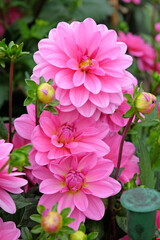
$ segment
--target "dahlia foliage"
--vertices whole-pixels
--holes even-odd
[[[48,37],[41,40],[38,44],[38,51],[34,53],[35,66],[31,78],[28,82],[33,89],[28,91],[27,106],[27,112],[14,120],[12,143],[0,139],[0,207],[6,212],[12,214],[16,213],[16,206],[9,193],[19,194],[23,191],[21,187],[25,186],[25,194],[36,191],[38,192],[37,196],[39,209],[43,206],[48,212],[58,202],[57,212],[63,216],[63,208],[70,208],[68,219],[69,227],[78,230],[81,222],[85,222],[88,219],[98,221],[109,216],[113,218],[113,203],[117,212],[121,209],[119,199],[124,190],[141,184],[139,159],[136,155],[136,150],[134,144],[130,142],[130,137],[124,142],[125,130],[129,128],[129,124],[139,121],[135,115],[136,111],[149,114],[154,108],[156,103],[156,97],[143,93],[137,84],[137,80],[127,69],[132,63],[131,55],[137,59],[139,69],[151,75],[151,71],[156,70],[158,65],[154,64],[157,52],[139,36],[128,33],[119,32],[119,37],[115,30],[109,30],[105,24],[98,24],[90,17],[81,22],[75,21],[71,23],[61,22],[50,31]],[[3,222],[0,217],[0,239],[17,240],[20,236],[20,232],[13,222]],[[20,162],[28,157],[30,165],[17,164],[11,170],[8,164],[11,160],[10,154],[13,148],[16,160],[17,153],[21,154]],[[32,149],[26,157],[23,147],[27,145],[32,145]],[[141,95],[151,96],[152,101],[145,99],[138,100]],[[132,0],[136,4],[140,4],[140,0]],[[54,98],[59,104],[54,105]],[[43,233],[38,230],[32,233]],[[52,78],[53,84],[48,85]],[[159,215],[157,215],[157,226],[159,219]],[[22,166],[23,172],[18,171]],[[9,24],[10,24],[15,20],[11,19]],[[160,31],[158,24],[156,30]],[[145,112],[140,110],[145,107]],[[123,0],[129,4],[129,0]],[[69,220],[74,217],[74,221]]]

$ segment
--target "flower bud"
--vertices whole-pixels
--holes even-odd
[[[44,216],[42,216],[42,218],[41,225],[45,232],[52,234],[53,233],[57,233],[62,227],[62,216],[58,213],[54,211],[50,211]]]
[[[37,96],[40,102],[41,100],[41,102],[46,104],[52,102],[54,100],[55,96],[55,92],[54,88],[49,84],[47,83],[43,83],[39,85],[37,89]]]
[[[149,114],[153,111],[156,105],[156,98],[153,94],[144,92],[143,92],[136,98],[135,103],[135,105],[138,111],[142,113]]]
[[[160,101],[158,104],[158,118],[160,121]]]
[[[83,232],[79,230],[74,233],[70,235],[70,240],[86,240],[87,239],[87,235]]]

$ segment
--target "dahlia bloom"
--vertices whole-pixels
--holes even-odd
[[[18,177],[24,175],[23,173],[17,172],[12,172],[8,174],[8,166],[6,166],[0,173],[0,207],[5,211],[12,214],[16,212],[16,208],[15,204],[13,200],[7,192],[18,194],[24,191],[20,188],[23,186],[27,184],[27,180],[23,179],[24,178]],[[13,147],[14,146],[10,143],[5,143],[4,139],[0,140],[0,167],[1,169],[8,160],[9,158],[9,156],[8,156]]]
[[[119,175],[119,180],[124,184],[125,182],[129,182],[133,177],[135,173],[139,174],[139,168],[138,163],[139,159],[134,155],[135,149],[134,145],[132,143],[125,141],[123,147],[122,158],[120,168],[124,168],[122,171],[120,177]],[[104,157],[111,160],[112,160],[114,164],[114,167],[117,167],[117,165],[119,150],[120,143],[122,136],[117,133],[109,133],[104,139],[108,146],[110,146],[110,152]]]
[[[40,116],[39,121],[39,125],[35,127],[31,137],[31,139],[33,146],[37,151],[35,159],[38,165],[43,165],[48,164],[50,161],[66,156],[83,152],[96,152],[97,156],[102,156],[106,155],[109,151],[109,147],[101,140],[105,137],[109,130],[107,124],[101,122],[97,123],[93,118],[88,118],[88,119],[84,117],[79,115],[77,111],[75,114],[61,112],[57,115],[54,115],[49,112],[46,112]]]
[[[2,222],[4,221],[0,218],[0,239],[3,240],[18,240],[19,236],[20,238],[20,234],[21,234],[19,229],[17,228],[16,227],[15,223],[11,221],[6,222]]]
[[[123,101],[123,96],[122,91],[132,85],[133,80],[131,75],[125,70],[132,64],[132,58],[125,54],[126,50],[126,44],[117,41],[117,33],[113,30],[109,30],[104,24],[97,25],[93,19],[88,18],[81,22],[74,21],[70,24],[63,22],[59,23],[56,29],[52,29],[49,34],[49,37],[40,41],[38,46],[39,50],[34,55],[34,59],[37,64],[34,68],[32,79],[38,82],[39,77],[42,76],[47,80],[52,77],[55,81],[55,91],[56,97],[60,102],[60,110],[68,112],[77,109],[80,114],[86,117],[91,117],[97,111],[108,114],[112,114],[115,110]]]
[[[158,22],[155,24],[155,28],[158,33],[155,37],[155,40],[158,42],[160,42],[160,22]]]
[[[150,71],[155,69],[155,64],[156,52],[154,48],[150,45],[146,43],[145,42],[140,36],[135,35],[131,33],[124,34],[121,30],[119,33],[119,41],[126,43],[128,52],[132,55],[132,56],[137,57],[138,65],[139,69],[142,71],[146,71],[150,73]]]
[[[70,216],[76,219],[70,226],[77,230],[81,221],[84,222],[86,217],[95,220],[100,220],[104,216],[105,210],[104,204],[100,198],[106,198],[112,196],[116,194],[120,191],[121,187],[120,183],[114,179],[109,176],[113,170],[113,162],[109,160],[102,158],[98,158],[95,153],[84,153],[86,154],[73,155],[61,159],[58,165],[54,163],[49,164],[48,168],[42,166],[38,168],[33,170],[33,175],[38,178],[42,180],[39,187],[39,191],[44,194],[40,199],[39,204],[43,205],[49,209],[58,201],[58,213],[64,208],[69,207],[71,208],[71,214]]]

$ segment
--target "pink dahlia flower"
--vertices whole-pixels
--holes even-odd
[[[155,24],[155,28],[157,32],[160,32],[160,22],[158,22]]]
[[[21,234],[19,229],[17,228],[16,227],[15,223],[11,221],[6,222],[2,222],[4,221],[0,218],[0,239],[3,240],[18,240],[20,236],[20,234]]]
[[[56,98],[60,100],[60,107],[61,111],[70,111],[77,109],[80,114],[86,117],[91,117],[95,112],[97,110],[104,113],[112,114],[118,106],[122,103],[123,99],[122,91],[132,85],[132,75],[125,70],[132,64],[132,58],[125,54],[126,50],[126,45],[117,41],[117,35],[114,30],[110,30],[104,25],[97,25],[93,19],[88,18],[81,22],[74,21],[70,24],[63,22],[59,23],[56,29],[51,30],[47,39],[44,39],[39,42],[39,51],[34,54],[34,59],[37,64],[34,69],[32,79],[38,81],[39,77],[42,76],[47,80],[52,77],[55,81],[56,89]]]
[[[138,163],[139,159],[134,155],[135,149],[134,145],[132,143],[128,142],[125,141],[124,143],[122,155],[122,159],[121,163],[120,168],[124,168],[124,169],[119,177],[119,179],[122,183],[123,185],[125,182],[129,182],[131,180],[135,173],[139,174],[139,170]],[[104,140],[110,148],[110,152],[104,157],[111,160],[112,160],[114,164],[114,167],[117,167],[117,165],[119,150],[120,143],[122,136],[116,133],[111,133],[107,135]],[[138,181],[137,182],[138,184]]]
[[[50,113],[51,112],[46,112],[40,116],[39,121],[39,125],[35,127],[31,139],[32,139],[32,143],[37,152],[35,159],[39,165],[43,165],[47,164],[51,161],[62,157],[83,152],[95,152],[98,156],[102,156],[106,155],[109,151],[109,147],[101,140],[105,137],[109,130],[107,124],[101,122],[97,123],[93,118],[88,118],[88,119],[84,117],[79,115],[77,111],[75,114],[61,112],[56,116]]]
[[[93,153],[81,154],[67,157],[63,158],[57,165],[52,163],[49,165],[49,169],[45,167],[40,167],[33,170],[33,174],[38,178],[42,180],[40,184],[39,189],[44,195],[40,199],[39,203],[45,206],[49,209],[58,201],[58,212],[60,212],[63,208],[67,207],[71,207],[71,214],[70,216],[76,219],[70,226],[77,230],[81,221],[85,221],[85,217],[95,220],[100,220],[104,216],[105,210],[104,204],[100,198],[106,198],[112,196],[116,194],[120,191],[121,187],[120,183],[109,176],[113,170],[113,162],[102,158],[97,158],[97,155]]]
[[[8,166],[6,166],[0,173],[0,207],[5,211],[12,214],[16,212],[16,207],[14,202],[8,193],[8,192],[17,194],[22,192],[24,191],[20,188],[23,186],[27,184],[27,180],[23,179],[24,178],[18,177],[24,175],[23,173],[17,172],[12,172],[8,174]],[[4,140],[0,140],[0,168],[2,168],[9,158],[9,154],[12,149],[13,145],[10,143],[5,143],[5,141]]]

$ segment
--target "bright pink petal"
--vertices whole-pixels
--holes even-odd
[[[73,76],[74,72],[72,70],[66,69],[64,69],[60,71],[56,74],[55,78],[55,82],[57,85],[59,87],[63,89],[69,89],[74,87],[73,82]]]
[[[38,204],[39,205],[44,205],[47,209],[51,209],[52,208],[54,204],[58,202],[61,196],[61,195],[60,193],[56,193],[56,194],[47,195],[47,194],[42,195],[42,196],[39,201]]]
[[[101,88],[101,82],[98,77],[92,74],[86,73],[84,85],[88,90],[89,91],[93,93],[94,94],[98,94],[100,92]]]
[[[77,208],[81,211],[85,211],[87,209],[88,205],[88,199],[86,195],[81,191],[77,191],[79,192],[74,193],[74,203]]]
[[[39,122],[41,127],[46,135],[49,137],[51,137],[53,134],[54,133],[56,132],[56,127],[54,123],[50,118],[46,117],[41,117]]]
[[[80,107],[85,104],[88,99],[89,95],[89,93],[83,86],[79,86],[81,87],[74,88],[70,90],[70,99],[72,103],[75,107]]]
[[[74,202],[73,193],[67,192],[63,194],[60,199],[58,203],[58,212],[61,212],[62,210],[63,209],[69,207],[71,208],[71,212],[73,211],[75,207]]]
[[[55,179],[51,178],[53,179],[46,179],[40,184],[39,188],[40,192],[47,194],[53,194],[58,192],[59,191],[64,187],[60,181],[54,178]]]
[[[84,71],[79,70],[75,72],[73,76],[73,83],[75,87],[77,87],[83,84],[85,80],[85,71]]]
[[[75,208],[71,214],[70,217],[75,219],[75,221],[74,221],[70,224],[68,225],[76,231],[77,229],[78,231],[79,226],[81,222],[85,222],[85,218],[86,218],[84,214],[76,208]]]
[[[87,209],[84,213],[86,216],[87,217],[93,220],[99,220],[103,218],[105,212],[105,208],[103,203],[102,200],[97,197],[89,195],[88,196],[88,202],[89,204]]]
[[[77,61],[74,59],[72,58],[68,60],[66,64],[67,67],[73,70],[78,70],[79,69],[79,65]],[[73,81],[74,83],[74,80]]]
[[[86,103],[77,109],[79,113],[85,117],[91,117],[94,113],[96,110],[96,106],[89,101],[86,102]]]
[[[105,108],[106,107],[109,105],[109,97],[106,93],[102,92],[98,93],[100,94],[90,94],[90,97],[89,98],[92,103],[99,107]]]
[[[38,167],[34,169],[33,169],[32,173],[34,177],[35,177],[41,180],[44,180],[48,178],[52,178],[53,176],[53,175],[49,170],[48,168],[44,167]]]
[[[45,165],[49,163],[50,161],[48,158],[48,153],[46,152],[37,152],[35,158],[36,163],[39,165]]]
[[[7,192],[0,188],[0,207],[5,211],[9,213],[14,214],[16,212],[16,208],[15,204],[13,200]]]

